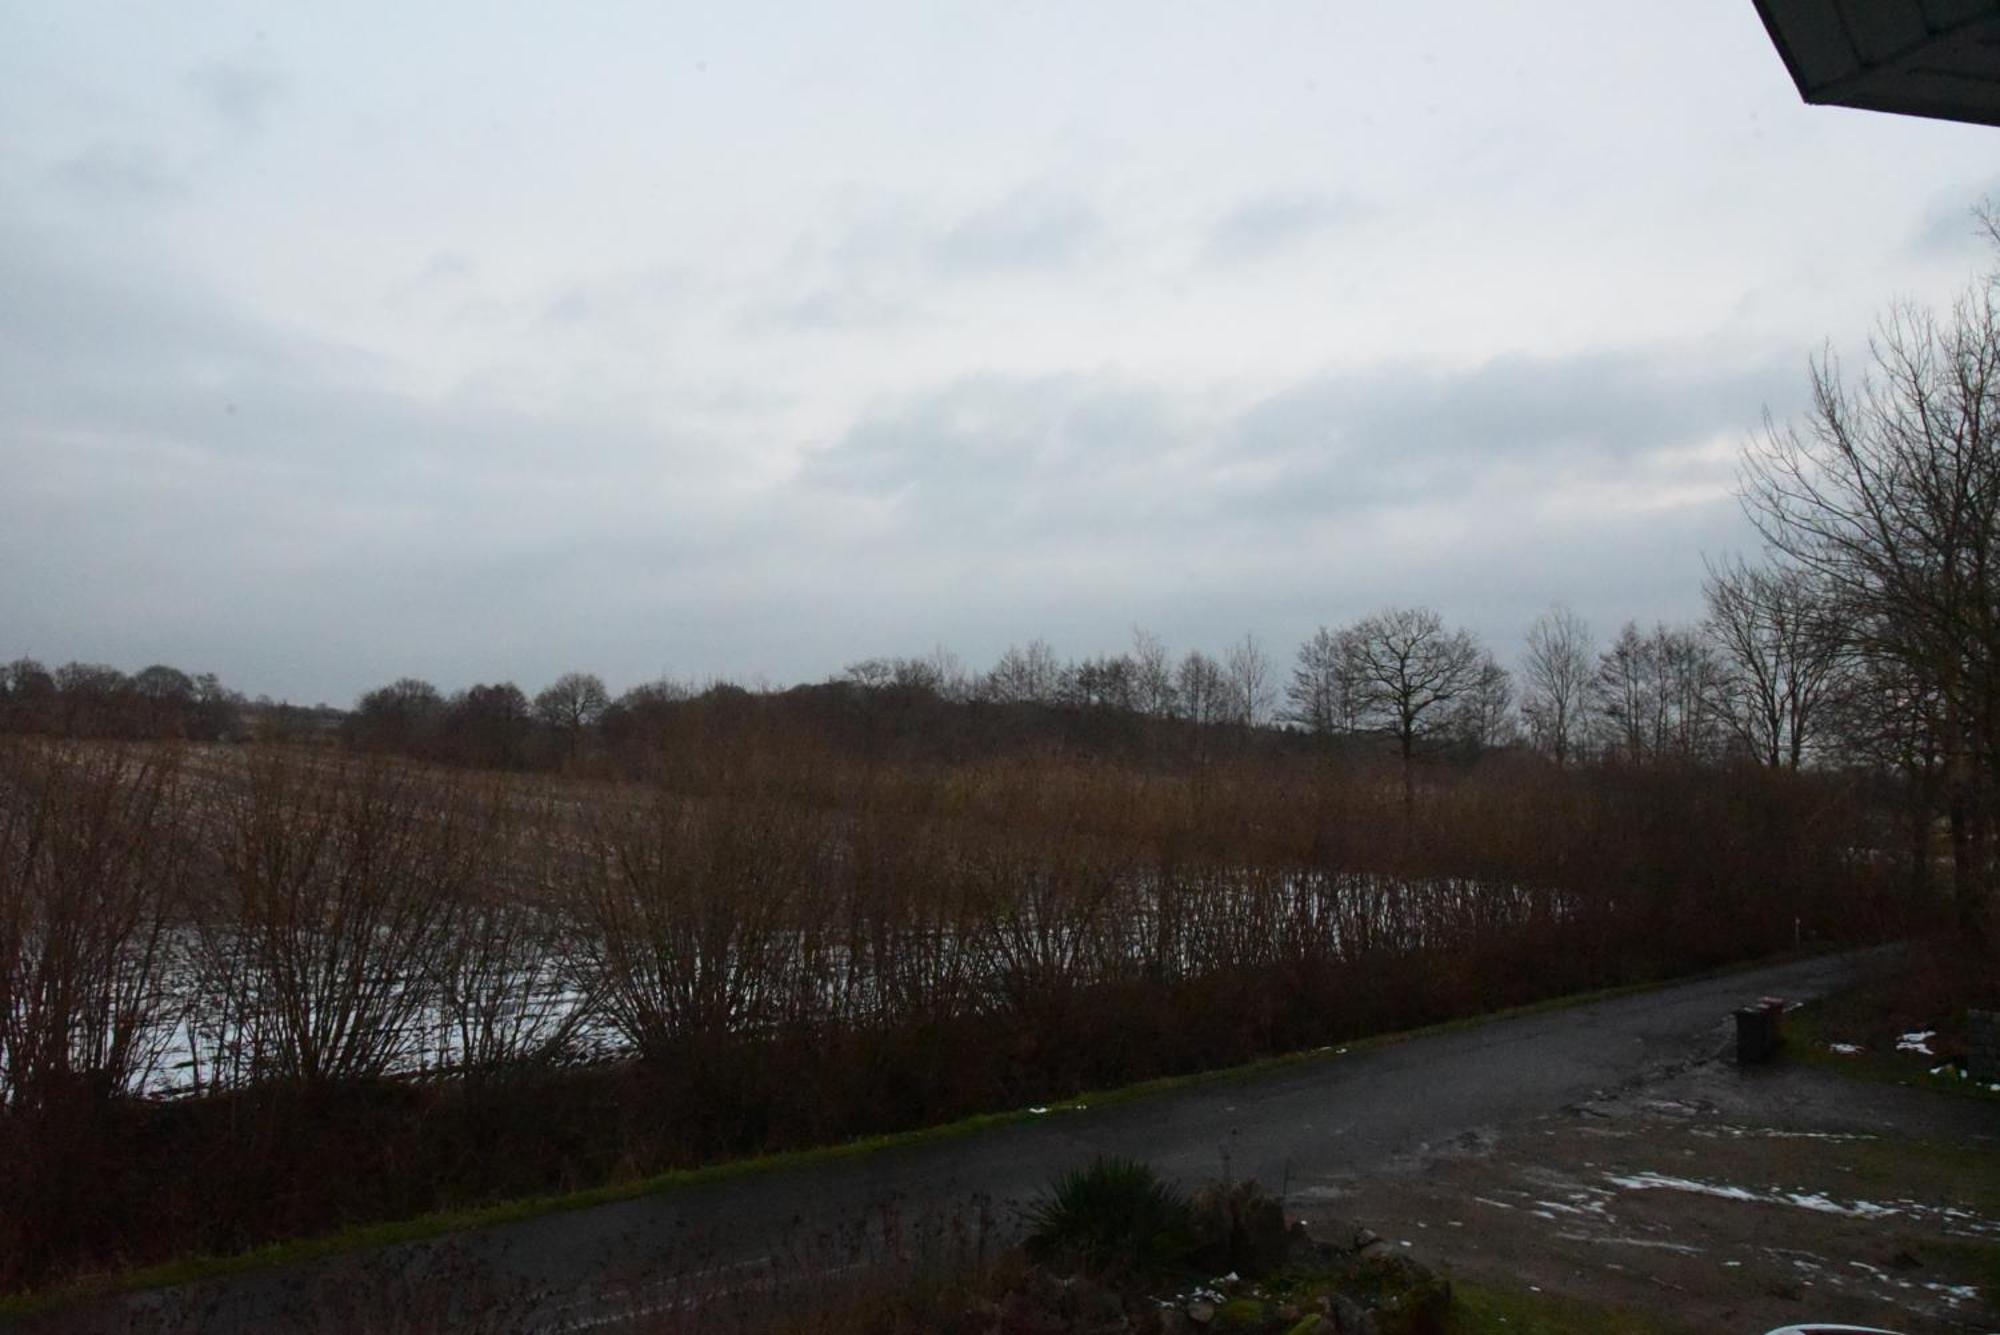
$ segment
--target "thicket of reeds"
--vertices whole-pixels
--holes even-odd
[[[1902,892],[1899,862],[1875,855],[1871,812],[1836,778],[1761,770],[1437,769],[1408,804],[1396,771],[1298,756],[1158,769],[1058,754],[893,765],[783,742],[673,757],[650,786],[511,779],[278,749],[209,751],[19,740],[0,743],[0,1284],[16,1289],[75,1272],[653,1172],[669,1167],[913,1126],[1627,981],[1671,975],[1794,946],[1894,934],[1931,910]]]

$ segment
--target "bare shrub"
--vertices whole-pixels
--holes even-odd
[[[201,924],[200,952],[209,989],[222,1011],[204,1033],[208,1068],[224,1085],[259,1078],[314,1086],[380,1077],[409,1056],[434,997],[434,962],[443,957],[462,907],[485,862],[491,809],[456,781],[388,763],[324,764],[278,751],[250,755],[241,787],[224,798],[221,858],[226,880],[225,904]]]
[[[553,854],[547,827],[560,817],[526,789],[509,788],[490,801],[483,842],[489,867],[460,905],[429,966],[434,987],[440,1066],[476,1081],[543,1070],[575,1058],[578,1033],[591,1019],[594,1004],[574,954],[574,935],[550,887],[565,867]]]
[[[175,1003],[167,988],[169,916],[184,884],[186,846],[169,822],[177,756],[169,750],[134,751],[96,743],[30,742],[0,746],[0,1285],[34,1283],[62,1264],[117,1239],[123,1222],[103,1190],[118,1168],[114,1119],[119,1097],[139,1090],[158,1061],[171,1027],[166,1014]]]
[[[801,887],[805,861],[795,833],[771,811],[735,804],[696,805],[661,795],[645,808],[604,811],[586,838],[590,843],[570,902],[580,924],[578,957],[604,1015],[630,1045],[647,1058],[664,1059],[769,1022],[781,995],[773,981],[784,965],[786,913]]]
[[[159,1060],[169,1030],[164,1011],[173,1004],[164,983],[169,913],[181,891],[187,866],[184,843],[170,826],[175,753],[80,744],[23,742],[0,747],[0,1097],[11,1111],[48,1108],[79,1087],[100,1098],[136,1091]]]

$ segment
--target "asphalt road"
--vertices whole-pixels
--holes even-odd
[[[1023,1124],[791,1170],[770,1172],[280,1271],[114,1299],[33,1322],[37,1329],[89,1331],[425,1330],[570,1331],[618,1328],[636,1312],[666,1323],[688,1305],[715,1311],[701,1327],[725,1329],[719,1304],[750,1312],[761,1295],[803,1284],[822,1286],[888,1256],[998,1246],[1018,1230],[1019,1210],[1060,1170],[1104,1153],[1140,1158],[1187,1184],[1227,1175],[1322,1199],[1358,1176],[1395,1167],[1447,1142],[1477,1137],[1721,1053],[1730,1041],[1729,1012],[1765,994],[1809,999],[1854,978],[1881,956],[1874,952],[1806,960],[1322,1057],[1257,1077],[1208,1083],[1097,1109],[1056,1110]]]

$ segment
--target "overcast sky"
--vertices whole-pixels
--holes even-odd
[[[0,654],[213,670],[247,691],[340,703],[395,675],[538,685],[574,665],[623,686],[663,673],[778,683],[825,677],[856,657],[953,647],[974,667],[1039,634],[1067,655],[1119,649],[1135,626],[1214,651],[1251,630],[1284,658],[1306,633],[1389,604],[1427,602],[1511,655],[1538,609],[1563,599],[1606,636],[1623,620],[1696,615],[1702,559],[1748,545],[1732,496],[1734,458],[1765,412],[1794,414],[1817,346],[1853,347],[1890,298],[1943,302],[1986,262],[1966,211],[2000,183],[2000,131],[1801,105],[1748,0],[1653,4],[1069,3],[414,5],[0,3]]]

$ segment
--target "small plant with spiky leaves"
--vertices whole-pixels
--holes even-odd
[[[1031,1258],[1045,1264],[1074,1266],[1088,1273],[1151,1274],[1183,1264],[1197,1245],[1187,1198],[1141,1161],[1101,1156],[1085,1166],[1071,1169],[1057,1178],[1046,1195],[1029,1211],[1026,1247]]]

